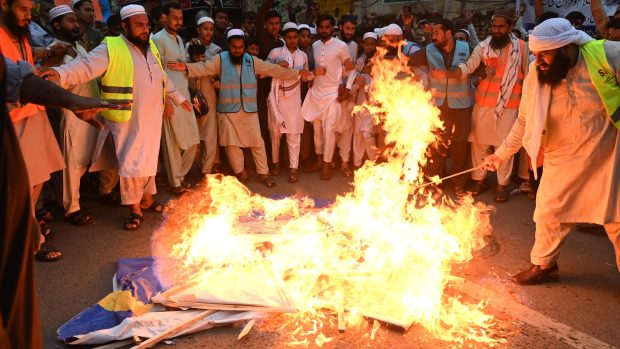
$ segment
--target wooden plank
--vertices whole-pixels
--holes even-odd
[[[237,311],[241,312],[246,311],[256,311],[272,313],[287,313],[292,311],[282,308],[276,308],[257,306],[245,305],[223,304],[216,304],[196,302],[168,301],[167,300],[160,303],[166,306],[178,308],[193,309],[225,310],[226,311]]]
[[[211,310],[205,310],[193,317],[188,320],[168,329],[165,331],[131,348],[132,349],[144,349],[152,347],[161,341],[169,338],[173,337],[180,332],[190,327],[217,311]]]

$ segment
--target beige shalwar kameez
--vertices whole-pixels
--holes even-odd
[[[515,108],[511,109],[505,108],[498,118],[495,113],[495,107],[486,107],[475,104],[472,113],[472,117],[471,132],[467,140],[471,143],[471,157],[473,165],[478,165],[483,161],[484,157],[493,152],[493,147],[498,148],[510,131],[518,115],[518,109]],[[471,75],[485,60],[482,48],[479,44],[475,48],[467,61],[458,65],[462,72],[462,78]],[[509,185],[513,166],[513,158],[511,157],[509,161],[505,161],[497,171],[498,185]],[[500,51],[499,57],[502,66],[510,55],[511,45],[509,45]],[[472,179],[477,181],[482,180],[486,177],[486,172],[482,170],[477,170],[472,172]],[[526,73],[528,61],[523,59],[522,64],[522,70]]]
[[[536,224],[536,239],[531,252],[531,263],[538,265],[551,265],[557,260],[560,247],[576,222],[603,224],[615,248],[617,265],[620,271],[620,135],[608,117],[600,97],[591,81],[584,59],[580,56],[577,63],[569,72],[566,79],[552,89],[545,134],[541,146],[544,150],[544,169],[537,195],[534,217]],[[532,92],[537,76],[534,62],[524,84],[524,90],[518,119],[503,144],[497,149],[496,154],[506,161],[522,146],[526,125],[535,116],[526,114],[530,103],[538,103]],[[605,53],[618,81],[620,81],[620,43],[609,42],[605,42]],[[538,154],[530,154],[533,158]]]
[[[71,111],[67,109],[62,109],[62,116],[60,126],[61,147],[65,162],[65,168],[63,171],[63,204],[66,216],[80,210],[80,187],[81,177],[85,174],[92,159],[97,137],[97,129],[86,122],[81,120]],[[99,90],[96,79],[82,84],[74,85],[69,87],[69,91],[77,95],[88,97],[99,97]],[[63,56],[63,64],[68,63],[76,58],[87,56],[87,50],[77,41],[73,47],[77,54],[75,58],[70,55]],[[70,44],[70,43],[55,39],[52,45],[57,43]]]
[[[163,120],[162,145],[163,163],[171,187],[180,187],[186,175],[189,171],[194,161],[197,146],[200,142],[198,126],[193,110],[188,111],[179,106],[173,106],[174,112],[171,120]],[[171,35],[165,28],[153,35],[152,39],[157,46],[164,66],[166,62],[173,61],[185,62],[187,58],[186,50],[181,39],[178,35]],[[166,74],[176,87],[178,92],[182,94],[185,99],[190,100],[190,96],[187,75],[183,72],[166,69]]]
[[[248,113],[241,108],[238,112],[233,113],[217,112],[218,133],[220,145],[225,147],[229,162],[235,174],[241,173],[244,169],[244,160],[242,148],[250,148],[253,156],[258,174],[265,175],[269,172],[264,142],[260,132],[260,127],[257,112]],[[283,79],[297,79],[299,75],[297,71],[266,62],[253,56],[255,74]],[[189,77],[219,76],[221,72],[221,55],[217,55],[207,62],[187,63]],[[241,67],[237,65],[237,70],[239,73]]]
[[[90,172],[119,169],[122,205],[138,204],[144,194],[156,194],[156,189],[151,178],[156,175],[162,128],[164,92],[163,87],[165,74],[151,50],[147,49],[146,56],[134,45],[121,35],[128,47],[132,58],[134,72],[132,114],[127,122],[116,122],[105,120],[104,129],[99,132]],[[62,66],[53,68],[59,72],[61,85],[66,87],[83,83],[103,75],[109,66],[108,48],[104,42],[86,55]],[[177,92],[173,82],[166,79],[166,96],[171,97],[175,104],[179,105],[187,100]]]

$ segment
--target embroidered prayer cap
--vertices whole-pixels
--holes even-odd
[[[531,51],[538,52],[556,49],[570,44],[574,44],[581,46],[594,39],[584,32],[573,27],[569,21],[563,18],[551,18],[537,25],[529,36],[529,46]]]
[[[227,34],[227,39],[230,39],[234,37],[245,37],[244,34],[244,32],[240,29],[236,29],[236,28],[234,29],[230,29]]]
[[[73,13],[73,12],[72,8],[67,5],[59,5],[49,10],[49,14],[50,20],[54,20],[54,19],[62,16],[69,13]]]
[[[402,28],[398,25],[393,23],[383,28],[383,35],[403,35],[403,33]]]
[[[205,16],[200,18],[199,18],[197,22],[197,26],[199,26],[204,23],[209,22],[214,24],[214,20],[211,18],[207,16]]]
[[[291,30],[298,31],[299,31],[299,29],[297,25],[295,23],[291,22],[286,22],[288,23],[285,23],[282,29],[282,33],[284,33],[284,34]]]
[[[368,32],[363,35],[363,40],[364,40],[368,38],[372,38],[376,40],[378,40],[378,35],[376,33],[372,32]]]
[[[146,15],[146,12],[143,6],[134,4],[130,4],[121,8],[120,12],[121,20],[125,20],[127,18],[137,15],[142,14]]]

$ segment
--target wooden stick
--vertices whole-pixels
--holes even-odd
[[[448,179],[455,177],[475,171],[479,169],[482,169],[484,167],[481,165],[476,167],[457,173],[441,178],[437,181],[433,181],[413,187],[412,190],[414,190],[434,184],[439,184]]]
[[[216,304],[195,302],[173,301],[165,301],[160,304],[167,306],[178,308],[208,309],[211,310],[242,311],[256,311],[274,313],[289,313],[294,311],[290,309],[270,307],[257,306],[245,305],[223,304]]]
[[[212,314],[217,311],[211,310],[205,310],[193,317],[188,320],[168,329],[161,333],[145,341],[138,345],[131,348],[132,349],[143,349],[150,348],[161,341],[172,337],[176,334],[188,328]]]

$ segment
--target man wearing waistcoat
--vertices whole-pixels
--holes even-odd
[[[438,175],[440,177],[446,176],[446,157],[450,156],[452,160],[452,172],[457,173],[466,170],[468,158],[468,145],[467,140],[471,127],[471,115],[472,105],[470,85],[470,80],[468,76],[453,78],[440,78],[431,76],[429,80],[429,88],[432,94],[434,103],[441,111],[440,117],[444,127],[437,142],[430,150],[431,155],[425,171],[428,176]],[[467,61],[469,54],[469,46],[466,42],[456,41],[453,36],[454,26],[450,20],[442,19],[433,24],[432,43],[414,54],[410,61],[411,66],[432,70],[438,69],[447,70],[456,68],[458,64]],[[464,195],[468,176],[462,175],[453,179],[454,190],[457,195]]]
[[[559,269],[557,262],[562,244],[576,224],[584,222],[603,225],[616,253],[616,265],[620,269],[620,150],[620,43],[604,40],[595,41],[585,33],[572,27],[568,20],[554,17],[539,24],[530,35],[530,46],[536,58],[524,83],[524,92],[519,111],[519,116],[508,136],[494,154],[485,158],[485,167],[490,170],[498,168],[523,146],[531,157],[532,166],[536,167],[536,155],[542,150],[544,157],[544,169],[536,199],[536,206],[533,217],[536,224],[535,241],[530,254],[531,266],[512,277],[515,283],[529,285],[558,281]]]
[[[235,174],[240,181],[245,182],[248,177],[244,167],[244,158],[242,148],[250,148],[253,156],[260,181],[268,187],[275,187],[275,181],[267,176],[269,171],[265,146],[261,133],[257,111],[257,75],[268,76],[285,80],[296,80],[300,76],[304,78],[310,78],[309,72],[284,68],[279,65],[270,63],[245,53],[245,37],[243,31],[239,29],[231,29],[228,33],[228,45],[229,51],[222,52],[206,62],[191,63],[173,62],[168,62],[168,68],[174,70],[187,71],[189,77],[198,77],[215,75],[219,76],[221,84],[217,102],[218,132],[220,145],[225,147],[226,153],[230,164]]]
[[[86,56],[51,70],[62,86],[69,86],[86,82],[101,76],[102,98],[134,100],[131,109],[102,112],[105,119],[104,129],[99,133],[90,171],[119,169],[122,205],[130,205],[131,215],[125,220],[124,229],[135,230],[139,228],[143,219],[142,210],[161,212],[163,207],[155,202],[153,196],[156,192],[155,179],[162,129],[164,106],[164,98],[170,97],[176,105],[181,105],[186,110],[191,110],[191,106],[185,98],[177,92],[172,82],[167,79],[157,48],[149,36],[149,21],[143,6],[131,4],[124,7],[120,11],[123,33],[118,37],[108,37],[105,41]]]
[[[511,31],[514,21],[514,12],[502,9],[497,9],[494,14],[492,21],[492,35],[477,45],[467,61],[459,64],[457,68],[448,71],[444,70],[437,70],[431,71],[430,78],[464,78],[474,73],[482,63],[486,66],[486,78],[482,79],[475,94],[475,104],[472,114],[472,129],[468,139],[471,143],[471,158],[474,166],[478,166],[486,156],[499,146],[510,130],[516,119],[521,98],[523,79],[527,73],[529,61],[529,52],[526,44],[515,36]],[[503,203],[509,200],[508,187],[512,171],[513,163],[512,159],[505,161],[497,171],[498,183],[495,202]],[[471,173],[475,184],[471,191],[475,197],[486,190],[486,172],[480,169]]]

